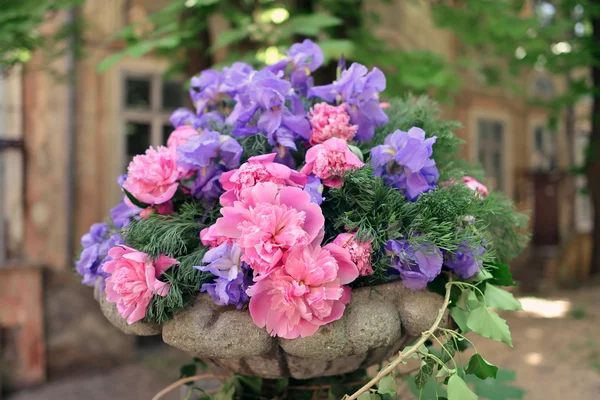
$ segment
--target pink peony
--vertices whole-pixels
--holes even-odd
[[[202,229],[200,233],[200,238],[203,245],[213,248],[218,246],[226,242],[232,241],[227,237],[216,233],[216,225],[212,225],[212,226]]]
[[[349,149],[347,144],[344,140],[336,138],[332,138],[311,148],[307,151],[305,159],[306,163],[300,172],[307,175],[311,173],[322,179],[324,185],[330,187],[338,188],[342,186],[343,182],[341,178],[346,170],[361,168],[365,164]]]
[[[135,156],[128,167],[128,175],[122,187],[128,191],[138,200],[149,205],[162,204],[172,199],[178,187],[178,180],[184,176],[188,171],[176,165],[176,155],[175,151],[164,146],[160,146],[157,151],[152,147],[147,150],[145,154]]]
[[[147,254],[125,246],[118,246],[110,249],[108,255],[111,259],[103,265],[104,271],[112,275],[106,279],[106,300],[117,304],[117,308],[120,314],[127,319],[128,324],[132,324],[137,321],[143,319],[152,297],[156,294],[165,297],[171,288],[168,283],[156,279],[172,266],[179,263],[175,259],[162,255],[156,260],[151,259]]]
[[[358,125],[351,125],[349,115],[344,104],[337,106],[333,106],[326,103],[317,103],[310,111],[309,120],[312,127],[312,131],[309,142],[313,145],[319,144],[333,137],[349,141],[353,139],[358,129]]]
[[[475,179],[471,177],[467,176],[466,176],[462,178],[462,180],[466,185],[466,186],[480,194],[480,196],[488,196],[488,191],[487,187],[479,182]]]
[[[334,239],[333,243],[345,249],[349,254],[351,259],[357,266],[360,276],[367,276],[373,273],[371,261],[371,255],[372,247],[370,241],[362,242],[357,241],[355,233],[341,233]]]
[[[280,187],[289,186],[303,188],[307,182],[307,176],[289,168],[285,165],[273,162],[276,156],[276,152],[249,158],[247,162],[241,165],[240,168],[226,172],[221,175],[220,182],[223,187],[227,192],[221,196],[221,205],[226,206],[233,205],[233,202],[240,199],[241,192],[245,189],[253,187],[260,182],[270,182],[274,183]]]
[[[244,252],[242,260],[250,264],[255,273],[255,279],[262,279],[273,271],[278,265],[286,251],[294,246],[306,246],[313,243],[320,244],[324,234],[324,219],[321,208],[317,205],[310,202],[310,195],[298,187],[278,187],[277,183],[267,182],[262,182],[244,191],[243,201],[235,201],[233,206],[226,206],[221,209],[222,217],[218,219],[215,225],[215,234],[226,236],[235,240]]]
[[[351,291],[346,285],[358,277],[358,271],[355,265],[349,260],[348,253],[335,244],[330,244],[322,248],[318,246],[295,246],[293,250],[286,255],[283,266],[265,279],[259,281],[246,291],[250,297],[249,310],[255,324],[260,327],[265,327],[271,335],[289,339],[311,336],[323,325],[341,318],[345,309],[345,305],[350,301]]]
[[[188,138],[190,137],[199,135],[198,131],[192,127],[187,125],[179,127],[172,132],[169,137],[167,143],[167,147],[174,150],[178,146],[187,143]]]

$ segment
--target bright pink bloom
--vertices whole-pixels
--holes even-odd
[[[112,275],[106,279],[106,298],[109,302],[116,303],[119,313],[131,324],[144,318],[146,311],[153,296],[157,294],[164,297],[168,294],[170,287],[168,283],[156,279],[172,266],[178,264],[178,260],[162,255],[155,261],[147,254],[125,246],[116,246],[109,250],[108,255],[111,259],[103,265],[104,271]]]
[[[488,196],[488,191],[487,187],[479,182],[473,178],[468,176],[466,176],[462,178],[462,180],[466,185],[466,186],[480,194],[480,196]]]
[[[365,164],[349,149],[347,144],[344,140],[336,138],[332,138],[311,148],[307,151],[305,159],[306,163],[300,172],[307,175],[312,173],[321,179],[325,186],[337,188],[341,187],[343,183],[342,177],[345,171],[362,167]]]
[[[171,200],[177,190],[178,184],[178,180],[185,175],[188,171],[176,165],[176,155],[175,151],[161,145],[157,150],[151,147],[142,155],[136,155],[128,166],[128,170],[127,179],[122,186],[133,195],[137,200],[150,205],[161,204]]]
[[[216,225],[212,225],[208,227],[201,230],[200,234],[200,238],[203,245],[212,248],[216,247],[226,242],[231,241],[228,237],[222,235],[216,234]]]
[[[303,188],[307,182],[307,176],[292,169],[282,164],[273,162],[276,156],[275,152],[249,158],[247,162],[241,165],[240,168],[226,172],[221,175],[220,181],[223,187],[227,192],[221,196],[221,205],[226,206],[233,205],[233,201],[240,199],[241,192],[245,189],[253,187],[260,182],[270,182],[275,183],[278,187],[289,186]]]
[[[187,143],[188,138],[190,137],[199,135],[198,131],[192,127],[188,125],[182,125],[173,131],[170,135],[167,142],[167,147],[174,150],[178,146]]]
[[[370,241],[362,242],[357,241],[355,233],[341,233],[334,239],[333,243],[345,249],[349,254],[351,259],[357,266],[360,276],[367,276],[373,273],[371,261],[371,256],[372,246]]]
[[[310,143],[314,145],[322,143],[327,140],[334,137],[348,141],[353,139],[358,129],[358,125],[352,125],[350,122],[350,117],[346,109],[346,105],[333,106],[323,102],[317,104],[310,110],[309,119],[312,128],[312,132],[310,138]]]
[[[350,301],[351,291],[349,287],[343,285],[350,283],[359,275],[355,265],[349,260],[347,252],[336,245],[330,244],[322,248],[318,246],[298,246],[286,255],[283,266],[265,279],[261,280],[247,290],[250,299],[249,310],[255,324],[260,327],[265,327],[271,335],[289,339],[311,336],[323,325],[341,318],[346,305]]]
[[[388,102],[380,102],[379,104],[381,109],[386,109],[390,107],[390,103]]]
[[[244,191],[242,201],[235,201],[233,206],[226,206],[221,209],[222,218],[217,219],[215,233],[234,239],[244,252],[242,260],[250,264],[255,273],[255,279],[261,279],[268,275],[277,267],[285,252],[294,246],[302,247],[312,244],[320,244],[324,234],[324,219],[321,208],[310,201],[310,195],[298,187],[278,187],[277,183],[267,182],[262,182]]]
[[[151,206],[145,209],[140,212],[140,217],[143,219],[148,219],[152,214],[167,215],[173,214],[174,211],[173,204],[171,201],[155,206]]]

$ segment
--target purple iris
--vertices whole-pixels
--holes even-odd
[[[408,288],[414,290],[419,290],[425,288],[427,284],[440,274],[443,260],[442,254],[439,248],[432,243],[427,242],[419,244],[417,248],[413,247],[407,240],[389,240],[385,246],[386,253],[392,257],[392,265],[400,274],[403,284]]]
[[[120,229],[126,227],[131,223],[131,219],[139,215],[142,210],[141,208],[132,205],[128,205],[122,198],[121,202],[110,210],[110,216],[112,221],[116,228]]]
[[[361,141],[369,141],[373,138],[375,128],[388,122],[388,118],[381,108],[379,101],[379,93],[386,89],[386,80],[384,75],[378,68],[373,68],[371,72],[363,65],[354,62],[349,69],[342,71],[340,78],[331,84],[311,88],[308,92],[308,97],[319,97],[330,103],[337,102],[345,103],[347,111],[351,118],[351,123],[359,126],[355,139]]]
[[[200,115],[217,107],[222,98],[222,90],[221,86],[223,79],[221,72],[212,69],[208,69],[201,72],[199,76],[192,77],[189,93],[198,115]]]
[[[236,245],[230,245],[225,243],[208,251],[203,258],[203,262],[209,265],[195,267],[196,269],[209,272],[215,276],[213,283],[206,283],[202,285],[201,291],[206,292],[211,296],[215,304],[223,306],[230,305],[234,305],[240,310],[249,299],[246,290],[252,283],[252,275],[250,267],[244,262],[241,261],[241,249]]]
[[[482,267],[483,262],[481,258],[486,249],[484,245],[475,246],[469,245],[467,242],[460,245],[458,250],[453,253],[446,253],[444,265],[455,272],[456,274],[465,279],[469,278],[475,275]]]
[[[296,95],[291,91],[291,86],[289,82],[267,70],[263,70],[255,73],[245,91],[248,98],[248,102],[239,113],[234,109],[227,122],[234,122],[233,135],[244,136],[258,133],[273,134],[278,128],[283,127],[307,140],[310,135],[310,125],[304,112],[300,115],[291,112],[286,105],[286,100],[291,99]],[[231,120],[232,115],[236,115],[236,121]]]
[[[212,165],[198,169],[197,176],[191,188],[191,192],[194,197],[201,199],[207,202],[212,202],[218,199],[223,192],[223,189],[219,181],[220,176],[225,170],[223,166],[212,164]]]
[[[82,276],[82,283],[89,286],[94,286],[100,278],[103,283],[105,278],[109,276],[102,268],[102,265],[109,260],[108,251],[113,247],[124,243],[123,239],[119,233],[115,233],[111,234],[109,225],[104,223],[97,223],[92,225],[90,232],[82,236],[81,242],[83,249],[76,264],[77,273]]]
[[[219,127],[224,124],[224,117],[219,112],[215,111],[207,112],[200,116],[197,115],[192,111],[186,108],[178,108],[170,115],[170,123],[176,128],[187,125],[196,128],[210,128],[214,126]]]
[[[302,43],[297,43],[291,46],[287,53],[291,64],[290,81],[293,87],[301,96],[307,96],[308,90],[314,86],[314,80],[310,73],[318,69],[323,64],[324,56],[322,49],[315,43],[306,38]]]
[[[324,198],[323,198],[322,194],[324,187],[320,179],[313,175],[309,175],[307,183],[303,190],[309,194],[311,198],[310,201],[315,204],[319,205],[323,202]]]
[[[205,168],[210,166],[216,161],[230,169],[239,165],[243,149],[237,141],[228,135],[223,135],[213,131],[205,130],[199,135],[190,137],[185,144],[179,145],[176,150],[177,154],[177,165],[191,169]]]
[[[224,67],[222,71],[222,78],[221,90],[228,94],[227,95],[233,99],[240,93],[242,93],[250,82],[251,78],[255,71],[250,65],[242,62],[235,62],[229,67]]]
[[[431,157],[432,153],[432,147],[436,140],[436,137],[425,139],[425,133],[421,128],[413,127],[407,132],[397,130],[386,137],[383,145],[374,147],[371,151],[371,163],[375,169],[375,176],[383,176],[386,183],[391,186],[401,190],[410,201],[415,201],[421,193],[435,189],[439,174],[435,162]]]

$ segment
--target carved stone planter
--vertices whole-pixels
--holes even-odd
[[[172,320],[162,325],[139,322],[129,325],[117,312],[115,305],[106,301],[103,293],[97,296],[104,314],[111,323],[127,334],[145,336],[162,334],[164,342],[191,355],[216,364],[233,372],[272,379],[287,376],[302,379],[343,374],[382,362],[412,342],[433,324],[443,300],[439,295],[426,291],[411,291],[398,282],[372,287],[366,287],[353,290],[352,299],[341,319],[322,327],[311,337],[289,340],[269,336],[265,329],[257,327],[253,322],[247,310],[239,311],[232,307],[221,307],[214,304],[208,295],[200,294],[191,307],[175,315]],[[442,326],[448,326],[447,314],[442,321]]]

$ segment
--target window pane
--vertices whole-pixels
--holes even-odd
[[[166,144],[171,133],[173,132],[174,128],[169,124],[165,124],[162,128],[162,144],[166,146]]]
[[[126,147],[127,163],[136,155],[145,153],[150,145],[150,124],[146,123],[128,122],[126,125]]]
[[[130,107],[141,108],[150,108],[150,94],[151,82],[150,78],[127,78],[125,86],[125,102],[126,106]]]
[[[171,81],[173,82],[164,82],[162,89],[162,108],[166,110],[170,110],[175,109],[183,105],[183,89],[182,85],[178,82]]]

